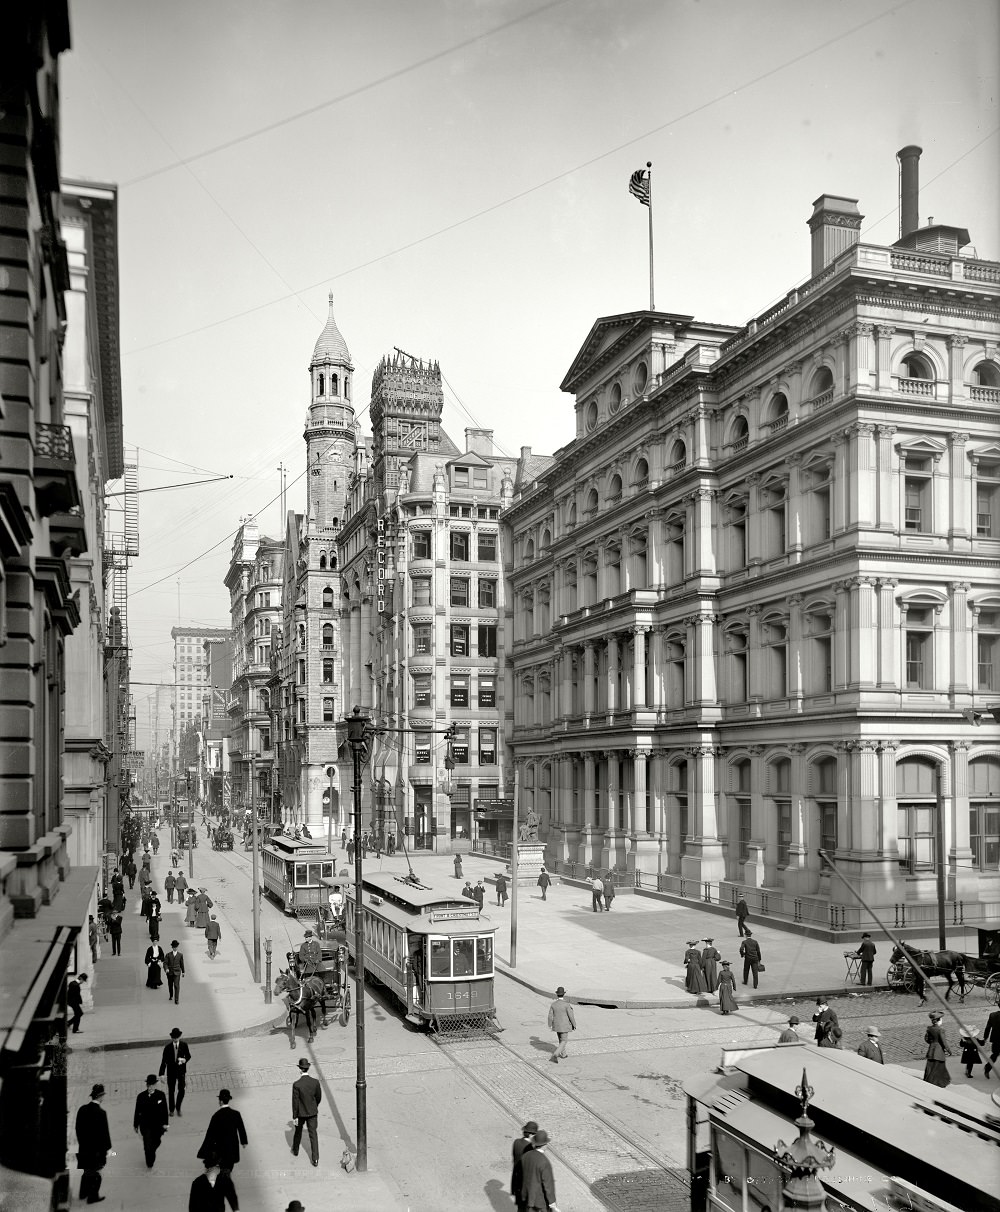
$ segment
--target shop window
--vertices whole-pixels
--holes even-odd
[[[478,706],[494,707],[496,704],[496,679],[493,677],[480,677],[478,680]]]
[[[432,698],[432,679],[431,674],[413,674],[413,703],[415,707],[430,707]]]
[[[465,707],[469,706],[469,680],[468,676],[464,676],[453,675],[450,680],[450,702],[452,706]]]
[[[413,641],[413,655],[429,655],[432,650],[432,628],[430,623],[414,623],[412,627]]]
[[[455,657],[467,657],[469,653],[469,626],[465,624],[451,624],[450,629],[450,654]]]

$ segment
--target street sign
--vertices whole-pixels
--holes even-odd
[[[122,768],[127,771],[134,772],[142,769],[144,762],[144,751],[130,751],[122,754]]]

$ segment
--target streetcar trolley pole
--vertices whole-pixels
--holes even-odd
[[[346,716],[349,743],[353,760],[353,801],[355,848],[355,884],[356,1018],[356,1101],[357,1143],[356,1170],[363,1173],[367,1171],[367,1092],[365,1066],[364,979],[364,943],[362,897],[361,797],[362,785],[362,766],[368,755],[369,719],[361,714],[361,707],[355,706],[351,714]]]
[[[272,958],[272,939],[269,937],[265,937],[264,942],[266,969],[266,981],[264,994],[265,1000],[265,1004],[272,1004],[272,998],[271,968]]]

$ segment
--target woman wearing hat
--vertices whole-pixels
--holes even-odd
[[[718,989],[721,1014],[726,1015],[738,1009],[738,1004],[735,998],[735,980],[729,961],[722,961],[722,970],[719,978]]]
[[[945,1057],[952,1055],[941,1024],[944,1015],[939,1011],[933,1011],[929,1013],[930,1024],[925,1033],[925,1041],[928,1045],[925,1060],[924,1081],[945,1088],[951,1083]]]
[[[702,952],[702,965],[708,992],[714,993],[718,985],[718,963],[721,959],[720,953],[714,946],[714,940],[710,938],[705,938],[706,946]]]
[[[194,926],[196,919],[196,891],[192,888],[187,888],[187,896],[185,922],[185,926]]]
[[[702,956],[697,947],[697,940],[688,942],[688,948],[684,955],[684,963],[686,970],[686,988],[688,992],[698,994],[707,992],[708,988],[702,966]]]

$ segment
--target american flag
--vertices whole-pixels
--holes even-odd
[[[647,170],[641,169],[636,171],[630,176],[629,191],[642,205],[651,206],[649,174]]]

